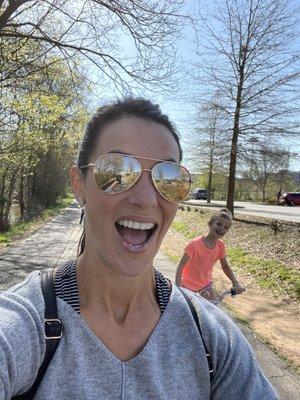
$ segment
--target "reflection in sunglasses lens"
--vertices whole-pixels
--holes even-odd
[[[134,158],[126,156],[112,154],[108,154],[101,157],[96,161],[94,171],[94,177],[96,185],[103,191],[107,193],[119,193],[127,189],[133,185],[138,179],[140,175],[141,169],[139,164]]]
[[[168,200],[172,202],[176,202],[184,199],[189,191],[190,183],[190,176],[185,168],[177,164],[165,162],[156,165],[153,169],[152,175],[154,183],[158,191]]]

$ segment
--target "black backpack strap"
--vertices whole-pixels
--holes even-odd
[[[178,288],[184,297],[189,307],[194,320],[197,327],[203,343],[206,354],[209,372],[210,378],[211,383],[212,381],[214,369],[213,368],[212,357],[208,350],[203,337],[198,317],[194,306],[191,301],[189,297],[185,292],[184,290],[179,287]]]
[[[35,381],[30,389],[26,393],[13,397],[12,400],[32,400],[41,382],[49,364],[54,355],[62,335],[63,326],[61,322],[58,318],[57,304],[56,299],[54,281],[53,270],[42,273],[41,279],[41,285],[45,303],[45,314],[44,316],[45,328],[46,350],[43,362],[40,367]]]

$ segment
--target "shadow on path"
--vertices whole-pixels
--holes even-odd
[[[55,267],[65,261],[73,258],[76,254],[78,244],[82,229],[79,223],[80,213],[80,209],[72,204],[61,213],[46,223],[31,235],[11,246],[6,248],[0,255],[0,290],[3,290],[22,280],[31,272],[35,270],[41,270]]]

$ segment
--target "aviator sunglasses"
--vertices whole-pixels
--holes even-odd
[[[81,169],[93,167],[94,182],[99,189],[104,192],[112,195],[121,193],[131,188],[139,179],[143,171],[149,171],[151,174],[151,180],[157,191],[167,200],[171,202],[177,202],[183,200],[189,191],[191,180],[190,174],[185,167],[174,162],[147,158],[116,153],[109,153],[101,156],[93,163],[79,167]],[[157,161],[157,163],[150,169],[143,168],[138,159],[144,160]]]

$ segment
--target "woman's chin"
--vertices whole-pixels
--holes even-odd
[[[120,243],[122,250],[117,253],[119,255],[114,257],[115,261],[114,265],[118,270],[121,274],[129,277],[133,277],[138,276],[144,274],[147,270],[153,266],[153,260],[157,252],[156,248],[154,249],[155,246],[151,246],[151,243],[144,243],[141,247],[133,246],[127,243]]]

